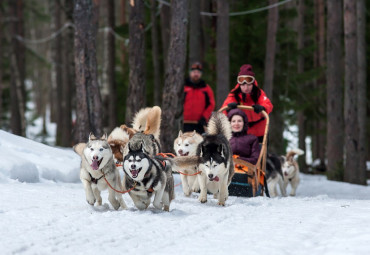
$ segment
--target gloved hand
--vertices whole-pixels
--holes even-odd
[[[264,110],[266,109],[262,106],[257,104],[256,105],[252,105],[252,106],[254,110],[254,112],[259,113]]]
[[[203,117],[198,121],[198,125],[199,124],[202,126],[207,126],[207,122],[205,118]]]
[[[227,105],[230,110],[233,109],[237,108],[238,104],[237,102],[234,102],[230,103]]]

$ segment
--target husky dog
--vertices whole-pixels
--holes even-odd
[[[178,137],[174,140],[174,149],[177,156],[195,156],[198,146],[203,140],[202,136],[195,132],[197,131],[191,132],[186,132],[184,133],[180,130]],[[181,178],[183,191],[186,196],[191,196],[192,191],[197,192],[199,191],[199,183],[196,176],[187,176],[181,174]],[[195,174],[198,170],[197,166],[183,170],[184,174]]]
[[[124,184],[125,188],[129,190],[129,194],[138,210],[145,210],[150,204],[152,195],[154,194],[153,206],[162,211],[162,206],[164,211],[169,211],[170,203],[174,198],[174,182],[170,165],[165,163],[167,161],[160,157],[151,157],[146,153],[144,151],[142,146],[137,150],[132,150],[129,144],[129,153],[125,156],[123,165],[126,176]]]
[[[133,129],[135,133],[132,137],[129,142],[126,146],[124,150],[124,155],[127,155],[129,152],[129,145],[132,150],[139,150],[142,146],[142,150],[150,156],[156,156],[160,151],[160,147],[159,138],[160,134],[161,114],[161,109],[157,106],[150,108],[145,108],[139,111],[135,116],[133,122]]]
[[[204,140],[199,145],[197,149],[197,156],[200,157],[199,169],[202,173],[198,175],[197,174],[200,187],[200,192],[199,201],[203,203],[207,202],[207,190],[212,193],[213,193],[215,198],[218,198],[218,204],[224,206],[228,196],[228,185],[230,184],[234,171],[234,166],[229,141],[232,135],[231,127],[230,123],[225,115],[221,113],[214,113],[209,122],[207,128],[207,132],[203,137]]]
[[[113,155],[116,165],[121,165],[123,161],[123,151],[125,147],[129,140],[133,135],[128,132],[124,128],[125,124],[120,127],[116,127],[111,133],[108,137],[108,142],[112,150]]]
[[[116,192],[108,186],[104,179],[106,179],[116,190],[122,190],[121,179],[118,171],[116,168],[112,152],[107,140],[106,135],[104,135],[99,139],[90,133],[88,144],[80,143],[74,146],[74,151],[81,156],[80,179],[84,186],[87,202],[91,205],[95,204],[99,206],[102,205],[102,199],[100,193],[103,190],[108,189],[109,194],[108,199],[113,207],[116,211],[120,206],[125,210],[127,207],[122,197],[122,194]]]
[[[290,196],[295,196],[297,187],[300,181],[299,172],[299,167],[298,163],[294,160],[294,156],[297,155],[303,155],[304,153],[305,152],[299,149],[294,149],[290,151],[289,151],[285,157],[283,156],[284,161],[283,162],[282,166],[282,170],[284,178],[284,186],[285,190],[289,183],[290,183],[292,188],[290,194]]]
[[[283,177],[281,166],[282,162],[282,158],[274,154],[267,154],[266,167],[266,178],[270,197],[275,197],[278,195],[277,190],[277,185],[279,185],[280,191],[282,196],[286,196],[286,190],[284,186],[284,182]]]

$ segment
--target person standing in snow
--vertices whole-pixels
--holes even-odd
[[[231,109],[237,108],[237,104],[238,105],[252,106],[255,111],[243,110],[245,113],[249,121],[247,130],[248,134],[252,134],[258,137],[259,142],[262,142],[264,134],[266,122],[265,118],[264,118],[261,113],[263,109],[268,114],[272,112],[273,106],[269,99],[266,95],[264,91],[258,87],[258,84],[255,78],[255,75],[250,64],[245,64],[240,67],[240,71],[237,78],[237,85],[231,91],[224,102],[222,107],[227,106]],[[226,110],[224,113],[226,114]]]
[[[191,68],[189,73],[189,77],[185,81],[184,92],[185,96],[184,101],[183,124],[183,131],[188,132],[196,130],[197,133],[201,134],[205,132],[204,127],[206,126],[209,119],[215,107],[215,103],[214,96],[213,92],[211,88],[205,81],[201,79],[202,75],[203,68],[200,62],[196,62],[191,65]]]

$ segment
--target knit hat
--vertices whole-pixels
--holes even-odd
[[[202,68],[203,70],[202,65],[200,62],[195,62],[191,65],[190,69],[191,71],[194,70],[198,70],[202,72]]]
[[[230,122],[231,122],[231,120],[234,115],[238,115],[242,117],[243,118],[244,124],[242,131],[244,133],[246,133],[248,129],[248,118],[244,111],[241,110],[241,109],[235,108],[237,109],[232,109],[228,112],[227,116]]]
[[[240,71],[238,75],[238,76],[245,75],[249,75],[254,77],[255,75],[253,71],[252,70],[252,66],[249,64],[245,64],[240,67]]]

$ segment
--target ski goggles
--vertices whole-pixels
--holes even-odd
[[[255,79],[253,76],[247,75],[241,75],[237,77],[237,82],[240,84],[245,84],[243,83],[250,84],[254,83]]]

